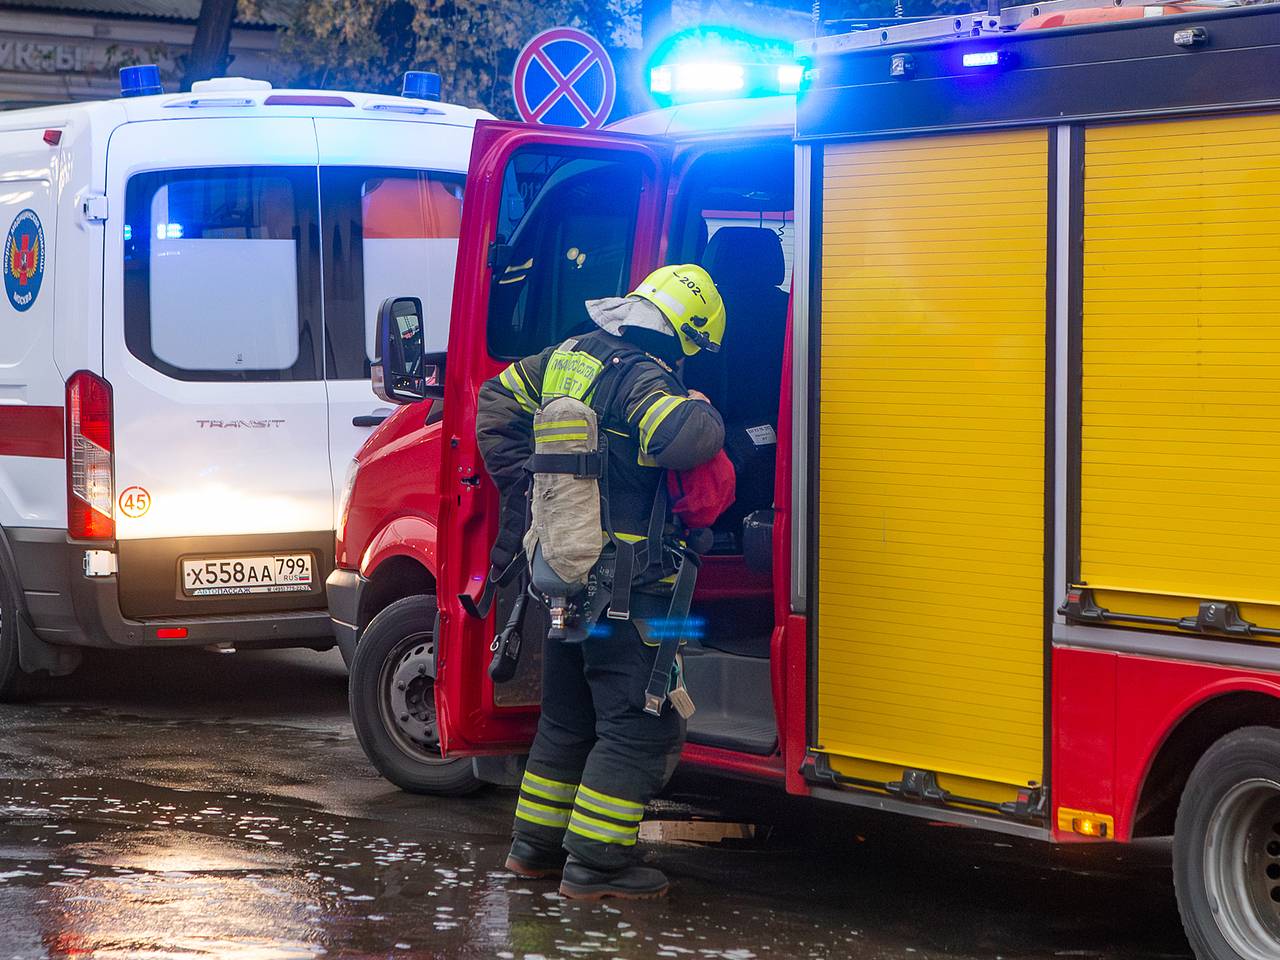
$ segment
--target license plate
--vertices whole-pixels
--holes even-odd
[[[182,561],[182,587],[186,596],[222,596],[309,591],[312,586],[312,558],[310,554],[286,554],[282,555],[238,557],[207,559],[187,559]]]

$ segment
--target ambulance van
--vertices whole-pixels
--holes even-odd
[[[333,564],[336,497],[352,454],[390,411],[369,388],[373,304],[408,289],[421,299],[443,346],[450,305],[464,178],[477,111],[439,102],[439,77],[409,74],[404,97],[274,89],[266,82],[227,77],[200,83],[189,93],[164,95],[152,68],[126,68],[121,99],[0,113],[0,230],[4,299],[0,306],[0,696],[13,695],[36,670],[64,675],[79,663],[79,648],[190,645],[333,646],[323,585]]]

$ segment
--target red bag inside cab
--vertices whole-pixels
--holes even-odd
[[[686,471],[667,471],[667,482],[673,513],[690,529],[709,528],[733,503],[736,496],[736,472],[726,453],[722,450],[708,462]]]

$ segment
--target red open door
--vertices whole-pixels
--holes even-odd
[[[482,383],[514,359],[533,354],[591,325],[582,303],[587,299],[624,294],[655,265],[671,154],[662,142],[630,136],[493,122],[477,124],[464,205],[447,362],[438,597],[441,617],[435,689],[442,751],[448,756],[523,751],[531,741],[537,719],[539,646],[530,628],[522,668],[525,680],[495,688],[486,675],[495,617],[483,622],[465,615],[458,594],[478,596],[487,574],[489,551],[497,531],[497,496],[482,463],[475,437],[477,394]]]

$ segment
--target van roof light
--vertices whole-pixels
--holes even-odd
[[[445,116],[447,111],[421,105],[407,104],[395,101],[390,102],[380,102],[366,103],[364,109],[370,111],[405,114],[410,115],[428,115]]]
[[[160,94],[164,93],[158,66],[154,64],[123,66],[119,71],[120,86],[121,96],[127,98]]]
[[[233,91],[272,90],[272,85],[269,81],[235,76],[213,78],[194,82],[191,86],[191,93],[206,93],[216,91]]]
[[[437,73],[425,71],[407,71],[403,78],[402,97],[435,101],[441,100],[442,88],[442,77]]]

